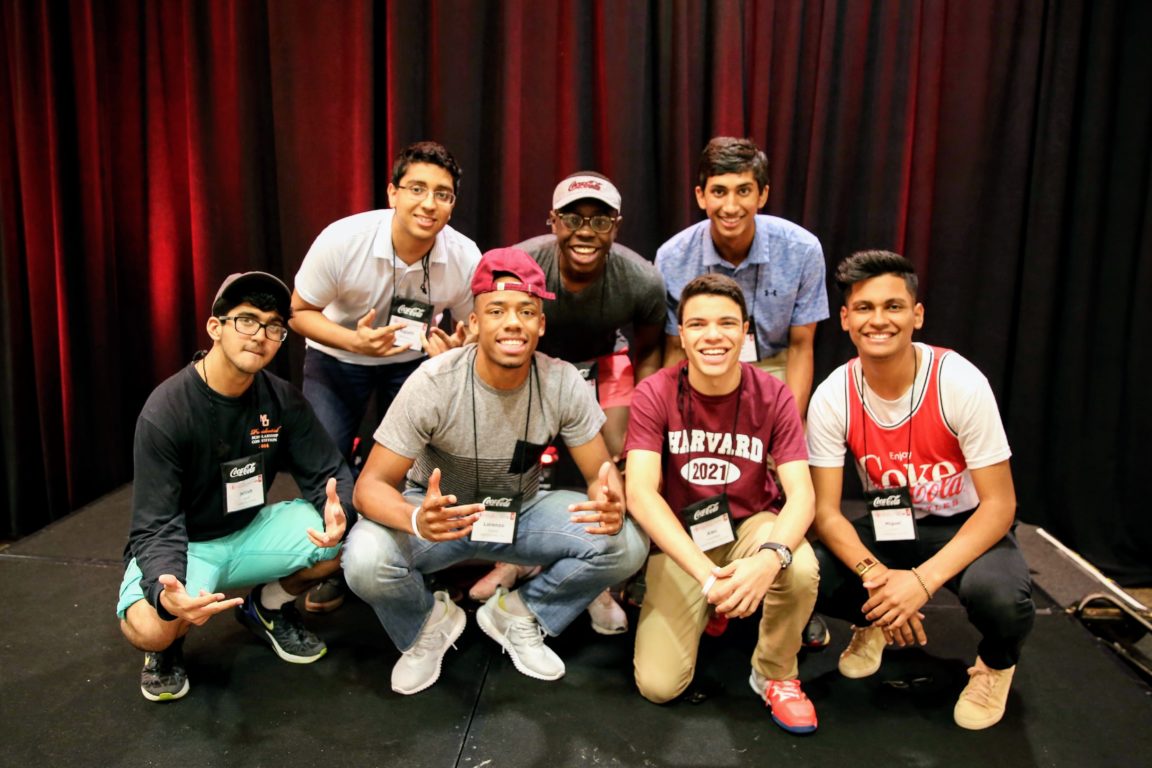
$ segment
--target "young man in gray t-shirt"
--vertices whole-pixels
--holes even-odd
[[[343,565],[349,587],[371,606],[402,655],[392,671],[392,690],[408,695],[426,689],[438,680],[443,655],[465,629],[465,614],[444,592],[430,593],[423,577],[462,561],[475,559],[544,565],[541,574],[510,593],[502,589],[477,612],[479,627],[507,651],[517,669],[532,678],[555,681],[565,673],[563,661],[542,642],[545,635],[557,635],[607,587],[628,577],[642,566],[649,547],[645,536],[625,515],[621,481],[599,432],[605,418],[573,365],[534,352],[545,325],[541,298],[550,298],[539,266],[524,251],[508,248],[488,252],[481,260],[471,285],[476,304],[468,325],[478,341],[429,360],[408,379],[375,435],[376,443],[358,481],[354,497],[364,518],[349,534]],[[564,440],[588,484],[587,498],[574,491],[539,491],[539,455],[556,435]]]

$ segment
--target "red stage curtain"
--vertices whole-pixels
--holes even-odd
[[[436,138],[455,152],[466,173],[452,224],[488,249],[543,232],[552,186],[577,168],[595,168],[614,178],[624,194],[622,241],[651,257],[662,240],[699,218],[692,195],[699,150],[712,134],[750,135],[766,149],[772,163],[768,211],[802,223],[822,238],[830,267],[854,249],[885,246],[906,253],[921,269],[928,341],[955,347],[985,370],[1000,398],[1012,442],[1022,517],[1046,525],[1121,578],[1151,578],[1152,523],[1139,510],[1142,448],[1152,418],[1143,393],[1149,373],[1152,134],[1152,9],[1140,2],[875,0],[664,2],[431,0],[427,2],[15,1],[0,5],[0,255],[0,378],[2,535],[23,535],[129,479],[133,421],[147,393],[206,343],[202,327],[214,289],[228,272],[261,267],[291,280],[312,238],[331,220],[384,203],[392,155],[410,140]],[[849,356],[851,347],[833,319],[817,335],[818,377]],[[294,339],[275,367],[298,379],[299,340]]]

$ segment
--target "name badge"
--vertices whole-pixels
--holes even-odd
[[[434,310],[432,305],[411,298],[395,298],[392,303],[388,325],[404,323],[404,327],[396,331],[394,338],[394,346],[408,345],[409,349],[422,350],[422,340],[427,334]]]
[[[681,517],[693,540],[700,549],[705,552],[732,542],[736,539],[726,494],[719,494],[686,506],[681,511]]]
[[[224,493],[225,515],[264,506],[265,501],[263,479],[263,454],[254,454],[249,456],[220,464]]]
[[[598,361],[594,360],[592,361],[579,362],[574,364],[585,383],[589,385],[595,398],[599,403],[598,384]]]
[[[739,356],[739,362],[747,362],[754,363],[760,360],[754,325],[750,325],[750,330],[744,337]]]
[[[472,529],[470,539],[474,542],[509,544],[514,543],[517,519],[522,503],[522,494],[481,493],[478,501],[484,505],[484,510],[480,514]]]
[[[870,491],[865,491],[865,500],[871,516],[876,541],[907,541],[917,539],[917,534],[910,493],[908,486],[901,486]]]

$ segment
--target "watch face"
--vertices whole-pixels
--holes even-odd
[[[761,546],[761,549],[770,549],[775,552],[781,563],[781,568],[786,568],[792,563],[792,554],[790,550],[786,545],[774,543],[767,543]]]

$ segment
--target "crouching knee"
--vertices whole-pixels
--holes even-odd
[[[642,529],[627,518],[620,532],[615,536],[605,537],[605,550],[602,556],[612,564],[611,571],[612,583],[619,583],[629,578],[643,567],[649,553],[649,539]]]
[[[370,521],[361,520],[354,526],[345,543],[342,560],[345,579],[350,589],[364,601],[371,603],[386,596],[392,584],[407,577],[409,570],[407,566],[408,559],[391,530]]]
[[[691,680],[691,675],[672,675],[666,671],[654,669],[646,669],[638,664],[635,669],[635,681],[640,694],[649,701],[658,704],[663,704],[674,700],[686,690]]]

